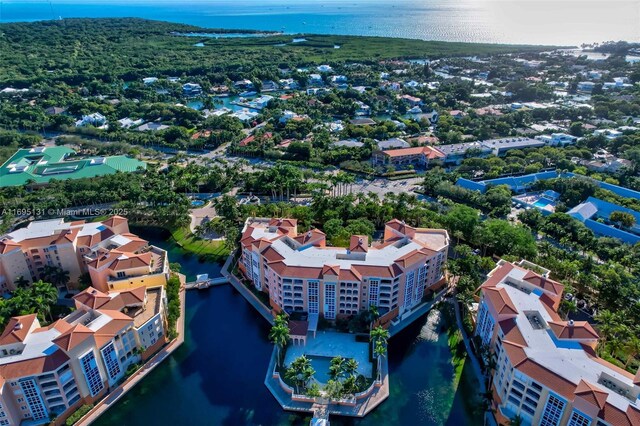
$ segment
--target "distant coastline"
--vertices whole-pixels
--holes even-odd
[[[233,2],[218,0],[203,2],[117,2],[82,0],[75,2],[54,0],[33,2],[20,1],[4,2],[0,8],[0,23],[79,18],[116,18],[133,17],[191,25],[205,28],[268,33],[374,36],[437,41],[542,45],[577,45],[615,39],[640,43],[640,10],[630,2],[593,2],[577,5],[574,1],[560,0],[553,2],[553,14],[532,0],[523,0],[516,2],[479,2],[475,0],[367,0],[307,2],[286,0],[246,0]],[[615,19],[601,19],[605,16],[615,16]]]

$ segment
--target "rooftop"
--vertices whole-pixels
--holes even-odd
[[[46,184],[52,179],[75,179],[99,176],[121,172],[132,172],[141,168],[146,169],[146,163],[122,155],[109,157],[93,157],[76,159],[72,158],[77,153],[68,147],[38,147],[40,148],[20,149],[0,167],[0,187],[23,185],[32,180],[37,184]]]
[[[532,378],[551,388],[570,400],[574,400],[574,394],[584,381],[606,395],[606,402],[622,412],[627,412],[630,406],[638,408],[638,396],[640,387],[634,385],[633,375],[597,357],[592,349],[599,336],[588,322],[562,321],[549,297],[551,288],[558,295],[562,295],[562,286],[540,287],[543,276],[515,264],[500,261],[487,280],[481,287],[485,293],[498,290],[502,293],[505,302],[516,310],[499,322],[505,335],[504,346],[514,367],[519,369]],[[490,299],[489,303],[496,307],[495,300]]]

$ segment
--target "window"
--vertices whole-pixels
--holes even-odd
[[[35,420],[39,420],[48,418],[48,414],[38,390],[34,378],[20,379],[20,386],[23,392],[30,410],[32,418]]]
[[[102,390],[104,386],[95,357],[95,356],[92,350],[85,355],[81,359],[81,366],[82,366],[86,381],[91,393],[91,396],[95,396]]]
[[[378,306],[379,304],[379,285],[380,281],[377,279],[371,279],[369,283],[369,306]]]
[[[335,319],[336,309],[336,283],[325,283],[325,304],[324,315],[326,319]]]
[[[409,309],[411,307],[414,288],[415,274],[415,270],[406,275],[405,289],[404,298],[404,305],[403,303],[405,309]]]
[[[543,413],[540,424],[540,426],[557,426],[562,416],[562,413],[564,409],[565,402],[553,394],[550,394],[547,400]]]
[[[117,278],[124,278],[126,276],[125,273],[126,272],[120,271],[118,272],[117,273]]]
[[[319,313],[319,281],[308,281],[308,310],[310,314],[315,314]]]
[[[574,410],[568,423],[568,426],[589,426],[591,422],[591,419],[580,412],[576,410]]]
[[[476,334],[480,336],[485,344],[489,344],[493,331],[494,325],[494,321],[489,312],[486,303],[481,300],[478,316],[476,328]]]
[[[109,342],[105,347],[101,349],[101,354],[109,376],[111,379],[115,379],[122,371],[120,366],[118,360],[115,348],[113,342]]]

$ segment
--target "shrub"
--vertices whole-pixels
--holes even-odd
[[[83,417],[92,409],[94,405],[92,404],[86,404],[84,405],[83,405],[66,419],[65,425],[68,426],[74,425],[76,423]]]

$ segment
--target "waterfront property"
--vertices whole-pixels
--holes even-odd
[[[481,287],[476,332],[482,342],[490,347],[497,360],[492,382],[493,402],[498,421],[502,424],[519,415],[524,425],[598,425],[632,426],[640,423],[640,371],[634,375],[598,357],[595,350],[598,343],[598,334],[587,321],[564,321],[558,313],[564,287],[549,278],[549,271],[525,261],[514,264],[501,260]]]
[[[245,223],[241,239],[242,256],[238,265],[239,269],[257,290],[267,294],[272,308],[276,311],[295,312],[305,312],[312,316],[322,315],[327,320],[350,317],[375,305],[380,313],[380,322],[385,324],[396,318],[410,315],[412,309],[420,304],[425,294],[438,288],[444,281],[443,265],[446,261],[449,237],[445,230],[413,228],[398,220],[392,220],[385,225],[384,238],[381,243],[369,246],[368,236],[352,235],[349,248],[327,247],[325,235],[321,230],[314,229],[298,234],[296,219],[249,218]]]
[[[53,416],[62,421],[83,404],[90,404],[99,400],[123,379],[132,365],[147,359],[165,343],[166,299],[163,287],[150,288],[140,287],[132,290],[104,293],[90,287],[74,297],[76,311],[44,328],[35,314],[11,318],[0,338],[0,425],[33,425],[48,424]]]
[[[320,331],[314,336],[309,336],[304,345],[292,345],[287,348],[284,363],[287,367],[298,357],[304,355],[311,359],[311,363],[316,373],[314,377],[320,383],[324,385],[327,383],[329,375],[329,366],[331,358],[339,355],[347,359],[355,359],[358,363],[358,367],[357,374],[360,374],[368,378],[372,378],[373,372],[373,367],[369,357],[369,342],[358,342],[354,334],[332,332],[330,331]]]
[[[149,244],[147,241],[129,232],[128,220],[120,216],[113,216],[102,222],[92,222],[78,221],[66,222],[62,219],[56,219],[30,222],[27,227],[19,229],[0,237],[0,290],[5,293],[14,290],[16,283],[21,277],[29,283],[43,278],[47,266],[60,268],[69,273],[70,289],[75,287],[81,275],[88,273],[94,287],[102,291],[129,289],[141,286],[152,287],[165,285],[169,275],[169,263],[165,251]]]
[[[631,209],[593,197],[589,197],[585,202],[576,206],[568,212],[569,215],[583,223],[596,234],[619,239],[628,244],[634,244],[640,241],[640,213]],[[626,213],[634,218],[634,223],[628,227],[615,227],[611,217],[613,212],[621,212]]]
[[[20,149],[0,167],[0,187],[24,185],[31,182],[37,185],[47,184],[51,179],[78,179],[113,174],[117,172],[132,172],[146,168],[146,163],[123,155],[107,157],[74,158],[77,152],[67,147],[37,147],[26,149]]]

